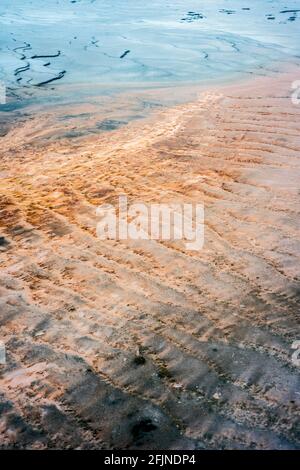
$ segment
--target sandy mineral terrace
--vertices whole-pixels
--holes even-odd
[[[150,117],[113,131],[75,138],[54,138],[61,122],[52,116],[31,116],[10,129],[1,139],[0,198],[1,251],[0,302],[1,340],[6,344],[7,364],[0,366],[0,448],[195,449],[299,449],[299,368],[292,361],[292,342],[299,340],[300,246],[300,107],[291,102],[291,82],[300,78],[299,72],[286,72],[232,86],[208,89],[199,93],[198,100],[172,108],[155,111]],[[205,204],[205,246],[200,252],[187,251],[182,242],[133,241],[100,241],[96,235],[96,206],[105,203],[116,203],[119,193],[127,193],[129,201],[160,202],[201,202]]]

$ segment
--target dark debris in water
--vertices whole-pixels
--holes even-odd
[[[219,11],[220,13],[224,13],[228,15],[231,15],[236,13],[236,12],[235,10],[225,9],[220,9]]]
[[[35,54],[31,56],[27,57],[27,51],[31,51],[32,47],[30,43],[24,42],[22,46],[19,46],[13,49],[13,52],[18,55],[23,64],[25,64],[15,69],[14,74],[16,81],[18,85],[22,85],[26,78],[23,77],[23,74],[31,70],[31,65],[30,61],[32,60],[50,58],[58,58],[61,54],[60,50],[53,54],[44,53],[46,54]],[[46,80],[33,84],[31,83],[33,79],[31,78],[27,79],[26,84],[27,89],[30,86],[41,87],[55,81],[60,80],[64,77],[67,72],[64,70],[58,73],[53,73],[52,78],[51,76]],[[48,67],[52,64],[50,62],[43,63],[44,67]]]
[[[30,58],[33,59],[48,58],[52,58],[59,57],[61,55],[61,51],[59,51],[55,54],[51,54],[39,55],[34,55]]]
[[[35,84],[35,86],[40,87],[53,82],[61,79],[65,76],[66,72],[67,71],[62,71],[56,76],[45,81]]]
[[[120,59],[122,59],[126,57],[130,52],[130,50],[126,50],[120,57]]]
[[[200,20],[206,18],[202,13],[192,12],[194,11],[189,11],[185,17],[180,20],[183,22],[189,22],[189,23]]]

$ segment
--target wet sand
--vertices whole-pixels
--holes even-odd
[[[0,299],[1,338],[7,347],[7,364],[0,366],[0,448],[34,448],[259,449],[299,449],[299,369],[292,362],[292,343],[299,338],[300,246],[299,223],[300,143],[300,107],[292,104],[290,94],[292,80],[300,78],[293,71],[234,85],[203,91],[195,101],[169,109],[157,111],[147,119],[133,122],[119,129],[73,139],[48,137],[59,131],[59,121],[46,121],[37,115],[21,122],[1,138],[0,203],[1,250]],[[96,207],[103,203],[114,203],[120,193],[127,193],[130,202],[203,202],[205,206],[205,245],[201,252],[188,252],[182,242],[102,241],[96,237]]]

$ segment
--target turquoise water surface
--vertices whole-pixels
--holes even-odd
[[[197,1],[193,0],[46,0],[0,0],[0,79],[7,87],[11,101],[43,99],[78,99],[81,93],[108,93],[118,90],[208,82],[212,80],[226,80],[243,75],[255,74],[262,75],[287,63],[300,61],[300,3],[292,0],[222,0]]]

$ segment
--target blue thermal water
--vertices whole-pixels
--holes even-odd
[[[300,50],[300,2],[292,0],[209,0],[205,1],[184,0],[63,0],[0,0],[0,79],[8,88],[12,98],[36,99],[54,92],[57,99],[68,93],[75,99],[82,89],[97,93],[106,93],[113,90],[207,82],[211,80],[223,80],[243,74],[264,74],[270,69],[288,62],[299,62]]]

